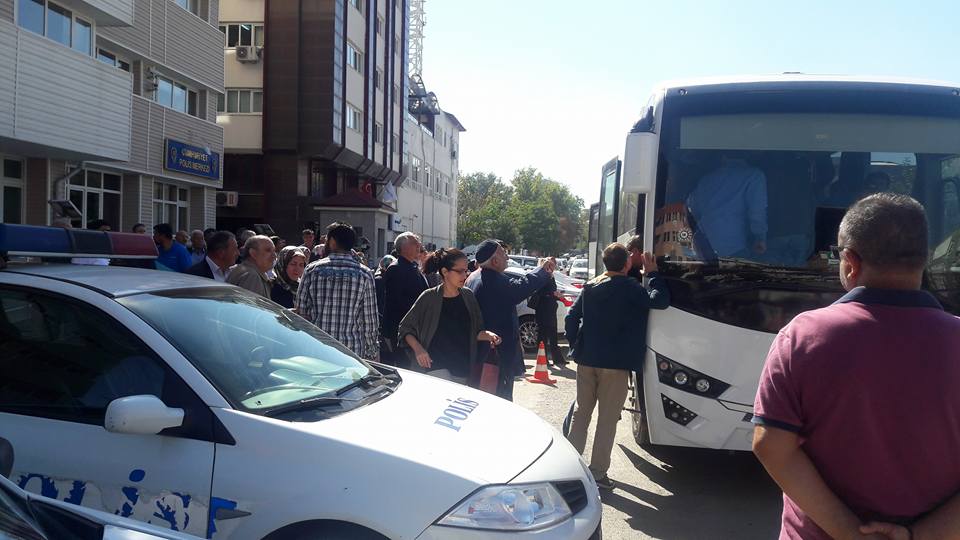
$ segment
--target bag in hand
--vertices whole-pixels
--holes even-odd
[[[528,298],[526,304],[528,308],[536,310],[538,305],[539,305],[541,296],[541,292],[539,290]]]
[[[499,381],[499,368],[500,359],[497,347],[493,348],[482,363],[478,387],[481,390],[491,394],[496,394]]]

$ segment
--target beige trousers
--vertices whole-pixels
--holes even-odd
[[[617,424],[628,392],[628,383],[629,371],[616,369],[598,368],[580,365],[577,369],[577,388],[576,407],[572,420],[568,439],[582,455],[585,449],[587,433],[595,406],[599,404],[598,421],[592,451],[590,468],[595,477],[600,478],[606,475],[610,465],[612,451],[615,440]]]

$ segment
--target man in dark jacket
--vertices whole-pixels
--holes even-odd
[[[479,245],[475,256],[481,270],[470,275],[465,285],[472,290],[480,306],[486,329],[500,336],[503,342],[500,348],[500,378],[496,395],[512,401],[514,376],[523,374],[525,370],[519,338],[519,323],[516,311],[516,305],[544,286],[556,266],[548,260],[541,260],[541,264],[536,270],[519,277],[508,277],[504,273],[508,263],[507,253],[496,240],[486,240]]]
[[[225,282],[239,253],[236,237],[228,231],[216,231],[208,237],[205,258],[189,268],[185,273],[215,280],[221,282]]]
[[[427,282],[419,267],[419,260],[421,248],[421,240],[411,231],[399,234],[395,240],[397,260],[387,268],[383,275],[384,299],[382,334],[385,339],[385,346],[389,351],[386,357],[381,356],[381,360],[389,364],[405,367],[409,364],[406,354],[397,347],[398,326],[419,296],[427,287]]]
[[[666,309],[669,304],[669,292],[665,283],[656,276],[656,260],[651,253],[643,253],[643,270],[650,279],[649,291],[635,279],[627,277],[632,263],[626,247],[614,242],[604,249],[602,258],[607,271],[585,285],[579,297],[565,319],[566,336],[573,349],[572,355],[577,363],[577,402],[568,437],[578,452],[583,453],[590,421],[594,408],[599,405],[598,423],[592,451],[590,468],[600,488],[613,489],[613,482],[607,477],[618,419],[628,392],[628,378],[631,371],[641,369],[638,360],[646,349],[646,329],[649,309]]]

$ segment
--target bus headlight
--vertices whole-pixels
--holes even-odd
[[[550,482],[540,484],[488,486],[475,492],[436,523],[440,525],[479,529],[512,530],[531,530],[553,525],[571,517],[572,513],[558,490]]]
[[[667,385],[701,397],[717,398],[730,388],[729,384],[696,371],[658,353],[655,353],[659,381]]]

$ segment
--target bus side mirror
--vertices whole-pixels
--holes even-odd
[[[630,193],[653,194],[656,186],[659,144],[659,137],[657,133],[645,132],[631,132],[627,138],[624,155],[621,183],[623,193]]]

